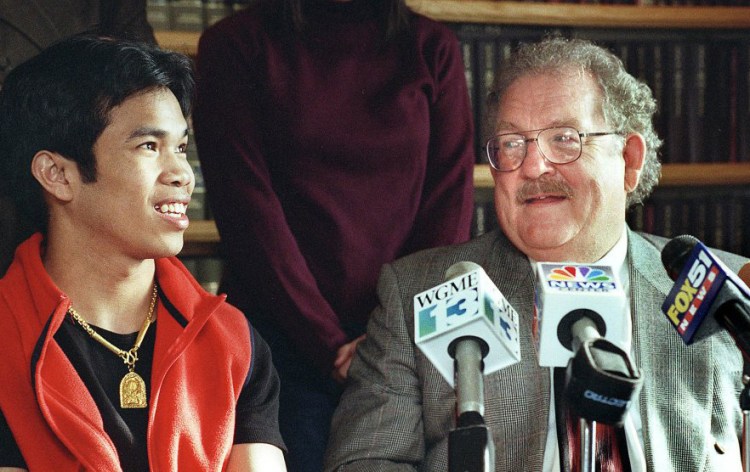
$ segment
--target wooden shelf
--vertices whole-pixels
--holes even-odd
[[[750,7],[678,6],[602,5],[533,2],[471,0],[407,0],[407,4],[414,10],[439,21],[454,22],[555,26],[619,28],[651,28],[734,29],[750,27]]]
[[[219,254],[219,235],[214,221],[210,220],[191,220],[188,228],[185,232],[184,239],[185,243],[183,249],[179,256],[215,256]]]
[[[192,31],[172,31],[158,30],[154,32],[158,44],[163,48],[183,53],[192,56],[196,56],[198,41],[201,33]]]
[[[476,0],[407,0],[407,4],[415,11],[439,21],[459,23],[475,23],[517,25],[530,25],[558,27],[638,28],[670,29],[750,29],[750,7],[698,6],[656,6],[610,5]],[[162,47],[195,56],[200,32],[186,31],[155,31],[155,37]]]

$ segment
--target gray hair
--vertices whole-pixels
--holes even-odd
[[[609,127],[624,133],[637,132],[644,137],[647,149],[638,186],[627,197],[627,207],[641,203],[651,192],[660,179],[661,165],[658,159],[658,151],[662,143],[654,128],[653,117],[657,107],[650,88],[628,73],[619,58],[607,50],[587,40],[550,37],[536,43],[522,44],[498,71],[494,86],[487,99],[491,127],[496,121],[500,99],[512,83],[522,76],[546,73],[557,73],[563,70],[577,69],[592,76],[601,88],[603,118]]]

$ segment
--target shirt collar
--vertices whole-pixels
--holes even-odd
[[[621,280],[621,283],[625,286],[628,274],[625,263],[627,254],[628,243],[627,230],[627,225],[623,225],[623,230],[621,236],[612,248],[601,258],[591,265],[603,265],[611,267],[613,272],[618,274]],[[530,263],[536,276],[536,263],[539,262],[527,256]]]

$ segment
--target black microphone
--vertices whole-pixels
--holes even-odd
[[[740,277],[732,271],[721,261],[698,239],[689,235],[681,235],[670,240],[662,250],[661,256],[666,272],[676,282],[661,307],[663,311],[685,343],[689,344],[709,336],[722,329],[730,334],[746,360],[750,360],[750,290]]]
[[[574,354],[566,369],[565,397],[571,410],[579,417],[607,424],[622,425],[626,414],[642,385],[642,378],[639,370],[628,354],[619,346],[603,337],[597,325],[598,314],[594,312],[575,313],[578,318],[570,328],[570,333]]]

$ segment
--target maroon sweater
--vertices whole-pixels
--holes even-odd
[[[375,285],[382,264],[417,250],[468,240],[473,204],[473,125],[459,45],[453,33],[443,25],[414,13],[409,34],[386,45],[369,9],[369,0],[346,2],[308,2],[313,25],[305,37],[289,37],[260,17],[254,8],[240,12],[207,30],[200,39],[198,54],[199,87],[194,119],[197,144],[211,206],[223,242],[228,268],[223,287],[230,301],[250,316],[267,320],[292,339],[299,351],[328,374],[338,347],[360,333],[376,303]]]

